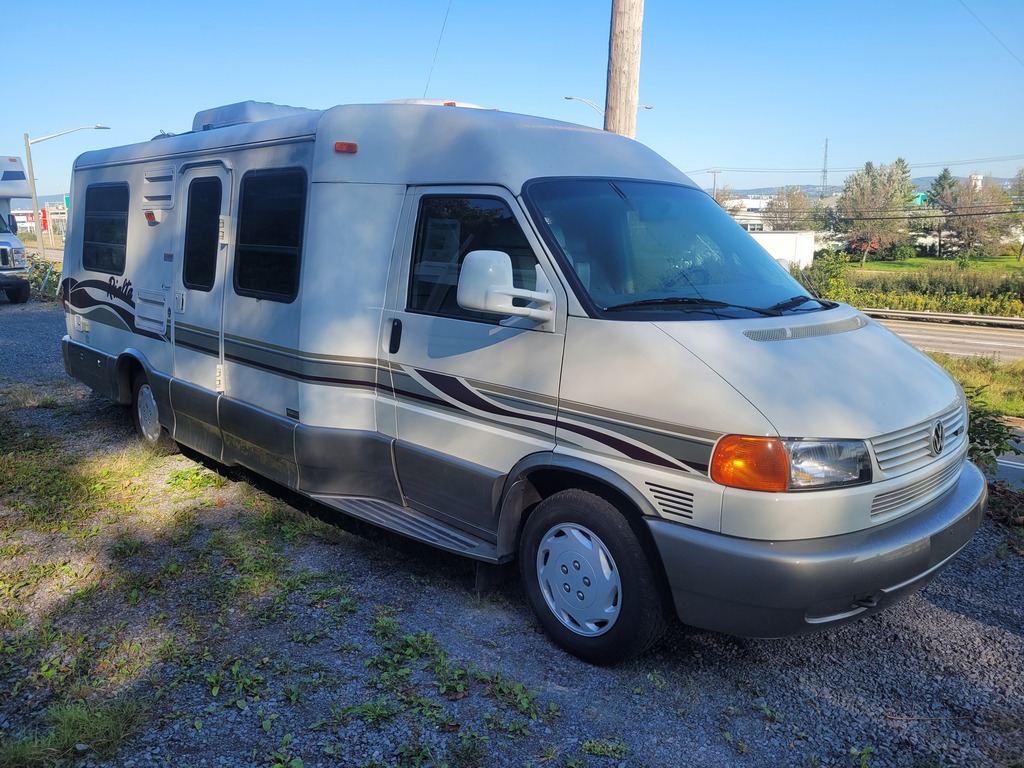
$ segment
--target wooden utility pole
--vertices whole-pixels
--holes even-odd
[[[612,0],[605,116],[604,129],[631,138],[635,138],[637,113],[639,106],[639,79],[644,0]]]

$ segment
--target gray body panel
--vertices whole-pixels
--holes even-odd
[[[741,636],[776,637],[809,632],[878,610],[924,586],[937,571],[966,545],[983,520],[987,496],[987,483],[977,468],[966,463],[956,486],[940,499],[910,515],[883,526],[833,537],[798,541],[762,541],[727,537],[652,519],[647,522],[664,563],[679,617],[687,624]]]

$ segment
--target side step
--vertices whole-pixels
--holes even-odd
[[[311,498],[324,505],[356,518],[438,548],[488,563],[498,563],[497,548],[495,544],[462,531],[412,509],[379,499],[342,497],[312,494]]]

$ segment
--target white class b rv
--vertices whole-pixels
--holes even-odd
[[[153,445],[174,440],[226,465],[241,465],[340,512],[491,565],[518,560],[525,592],[542,625],[559,645],[587,661],[609,663],[632,657],[656,640],[673,610],[688,625],[744,636],[777,637],[828,627],[878,610],[924,585],[964,547],[982,521],[988,495],[982,474],[966,460],[968,408],[961,388],[930,360],[855,309],[812,297],[685,175],[640,143],[605,132],[544,119],[457,106],[410,103],[341,106],[319,111],[248,102],[199,112],[190,133],[84,154],[76,160],[62,291],[68,329],[62,347],[67,373],[131,409],[141,440]]]

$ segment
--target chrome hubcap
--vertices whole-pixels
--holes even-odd
[[[538,581],[547,606],[563,625],[578,634],[585,636],[598,636],[608,631],[618,618],[621,607],[621,584],[618,571],[611,554],[600,538],[583,526],[572,524],[564,524],[551,528],[541,540],[537,556],[537,571]]]
[[[144,384],[139,390],[137,407],[139,424],[144,438],[147,442],[153,444],[159,440],[161,427],[158,418],[157,406],[150,385]]]

